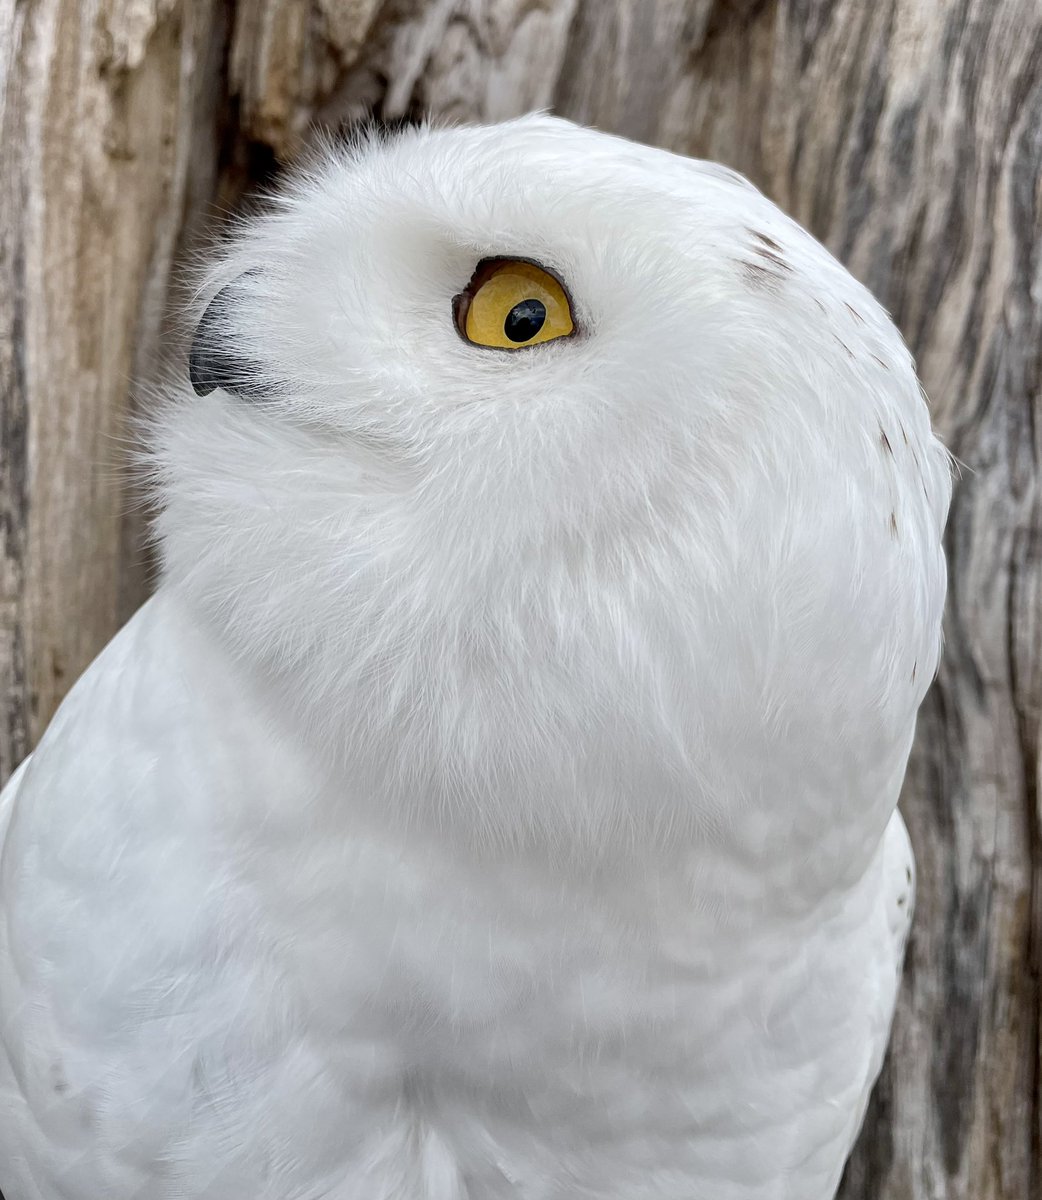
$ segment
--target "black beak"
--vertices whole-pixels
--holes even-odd
[[[222,288],[207,305],[196,329],[189,356],[189,378],[197,395],[205,396],[218,388],[246,399],[258,399],[275,395],[278,390],[259,364],[255,362],[236,345],[235,323],[233,319],[234,307],[243,294],[242,281],[236,280]]]

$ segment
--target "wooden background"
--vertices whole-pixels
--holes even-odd
[[[142,515],[127,498],[123,469],[128,417],[170,336],[168,323],[177,265],[248,189],[297,153],[314,123],[336,123],[368,106],[386,118],[422,112],[496,119],[538,106],[687,153],[717,158],[745,173],[828,244],[891,310],[916,353],[939,429],[964,466],[947,537],[952,581],[944,665],[925,706],[903,802],[920,862],[920,907],[891,1055],[846,1179],[844,1200],[1042,1200],[1039,975],[1042,965],[1042,257],[1042,0],[0,0],[0,779],[26,754],[70,683],[148,591]]]

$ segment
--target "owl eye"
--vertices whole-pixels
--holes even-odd
[[[484,259],[478,266],[469,284],[452,302],[457,327],[462,337],[473,344],[490,348],[514,350],[573,335],[575,329],[569,297],[560,281],[544,268],[524,259]]]

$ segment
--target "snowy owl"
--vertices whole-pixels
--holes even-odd
[[[885,1050],[913,896],[912,854],[896,805],[920,703],[938,662],[949,472],[905,347],[880,305],[811,237],[734,172],[537,115],[492,127],[410,129],[329,148],[229,240],[201,288],[189,366],[152,430],[163,571],[158,591],[88,669],[3,795],[0,885],[0,1184],[9,1200],[823,1200],[833,1197]]]

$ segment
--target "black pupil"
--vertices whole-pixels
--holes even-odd
[[[526,342],[537,335],[543,326],[546,318],[546,307],[539,299],[531,298],[520,302],[511,309],[504,322],[504,332],[507,338],[516,343]]]

